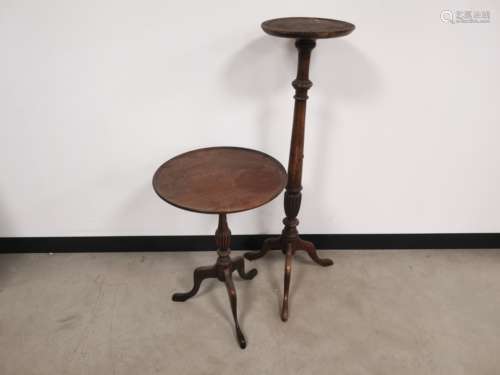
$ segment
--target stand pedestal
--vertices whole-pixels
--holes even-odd
[[[286,216],[283,221],[284,228],[280,237],[267,239],[259,252],[246,253],[245,257],[251,261],[262,257],[267,254],[269,250],[280,249],[286,255],[284,277],[284,292],[281,319],[284,321],[288,320],[289,314],[288,306],[292,259],[296,251],[301,250],[306,251],[313,261],[322,266],[331,266],[334,262],[330,259],[320,258],[313,243],[301,239],[297,229],[298,221],[297,217],[300,209],[302,194],[302,174],[305,127],[306,104],[308,97],[308,90],[312,87],[312,83],[309,79],[309,69],[311,52],[316,45],[316,38],[329,38],[347,35],[354,29],[354,25],[346,22],[328,19],[312,18],[284,18],[267,21],[262,24],[264,31],[271,35],[296,39],[295,45],[298,51],[298,65],[296,78],[291,84],[295,88],[293,125],[288,168],[288,178],[284,200],[284,207]]]

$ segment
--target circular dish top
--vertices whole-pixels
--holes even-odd
[[[153,178],[153,186],[156,193],[165,201],[177,207],[191,211],[206,213],[229,213],[243,211],[258,207],[272,200],[284,189],[287,177],[285,169],[280,162],[268,155],[259,151],[249,149],[233,147],[214,147],[195,150],[177,156],[164,163],[156,172]]]
[[[263,22],[261,26],[264,31],[269,34],[274,36],[292,38],[312,39],[329,38],[344,36],[350,34],[355,28],[354,24],[338,20],[322,18],[306,17],[289,17],[283,18],[273,19]]]

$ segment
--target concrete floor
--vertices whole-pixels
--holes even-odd
[[[240,350],[236,343],[225,287],[214,279],[205,283],[197,296],[185,303],[175,303],[170,300],[172,292],[191,289],[193,267],[212,264],[215,253],[133,253],[0,255],[0,375],[106,374],[140,375],[155,374],[379,374],[438,374],[449,375],[472,374],[500,374],[500,251],[448,251],[334,251],[322,252],[336,260],[333,267],[323,269],[301,256],[296,257],[292,273],[290,321],[282,323],[278,314],[282,285],[283,256],[277,252],[253,263],[260,272],[253,281],[242,281],[235,275],[241,324],[249,342],[246,350]]]

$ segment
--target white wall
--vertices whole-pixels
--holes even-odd
[[[181,211],[162,202],[153,192],[150,179],[159,164],[182,151],[210,145],[235,145],[261,149],[287,164],[293,102],[291,82],[295,76],[296,52],[291,41],[265,35],[259,25],[265,19],[294,15],[330,17],[353,22],[358,27],[349,37],[319,41],[313,54],[304,164],[304,191],[300,230],[304,233],[500,232],[500,113],[500,36],[499,3],[491,1],[303,1],[81,0],[0,0],[0,156],[0,236],[143,235],[211,234],[217,225],[215,217]],[[262,209],[230,216],[233,233],[267,233],[281,231],[282,196]],[[441,9],[488,9],[491,13],[490,24],[444,24],[440,19]]]

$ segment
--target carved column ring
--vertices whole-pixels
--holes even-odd
[[[303,80],[305,79],[296,79],[292,81],[292,86],[297,90],[309,90],[313,85],[312,81],[308,80],[310,79]]]

